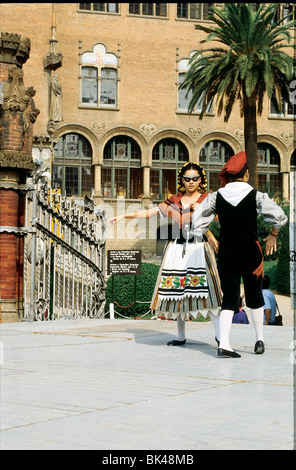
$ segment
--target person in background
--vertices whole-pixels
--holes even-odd
[[[276,300],[274,294],[269,290],[270,284],[270,279],[268,275],[264,275],[262,283],[262,292],[265,304],[264,305],[264,324],[267,325],[274,325],[275,323],[276,311]]]
[[[232,323],[243,324],[249,324],[249,321],[246,313],[244,309],[242,308],[244,304],[243,303],[243,298],[241,297],[240,296],[239,307],[234,313]]]

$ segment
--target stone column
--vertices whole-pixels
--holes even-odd
[[[150,166],[149,168],[148,166],[143,168],[143,191],[142,202],[144,207],[147,209],[152,202],[152,200],[150,194]]]
[[[283,194],[283,198],[287,201],[289,201],[289,172],[282,172],[282,182]]]
[[[99,164],[96,164],[94,167],[94,187],[95,189],[93,197],[96,205],[97,205],[103,202],[103,197],[101,189],[101,167],[103,167]]]
[[[22,318],[23,308],[23,240],[21,228],[24,223],[24,196],[20,186],[26,182],[26,177],[31,174],[34,169],[32,154],[33,125],[39,113],[35,106],[33,98],[35,91],[33,87],[25,88],[23,82],[23,72],[22,67],[29,57],[30,49],[30,39],[13,33],[1,32],[0,45],[0,80],[3,85],[3,101],[0,105],[0,292],[1,322],[16,321]]]

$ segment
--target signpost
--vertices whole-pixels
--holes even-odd
[[[134,275],[134,313],[136,316],[136,288],[137,276],[141,274],[141,250],[109,250],[107,257],[107,274],[112,276],[112,283],[111,288],[112,292],[111,296],[113,301],[110,304],[110,319],[114,319],[114,275]]]
[[[108,275],[114,274],[115,275],[134,275],[136,276],[141,274],[141,250],[108,250],[108,264],[107,271]]]

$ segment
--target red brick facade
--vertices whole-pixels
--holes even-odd
[[[28,89],[24,87],[22,64],[28,59],[30,42],[27,37],[22,39],[18,34],[1,33],[0,62],[0,79],[4,86],[4,96],[3,102],[0,106],[0,299],[1,321],[17,320],[22,315],[23,287],[23,236],[20,228],[24,226],[24,198],[19,184],[25,183],[26,177],[34,168],[32,156],[33,124],[39,111],[34,109],[34,104],[32,97],[35,93],[32,87]]]

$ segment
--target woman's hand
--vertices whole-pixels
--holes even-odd
[[[112,218],[107,221],[107,224],[111,226],[115,225],[117,223],[125,217],[125,214],[122,214],[118,216]]]

